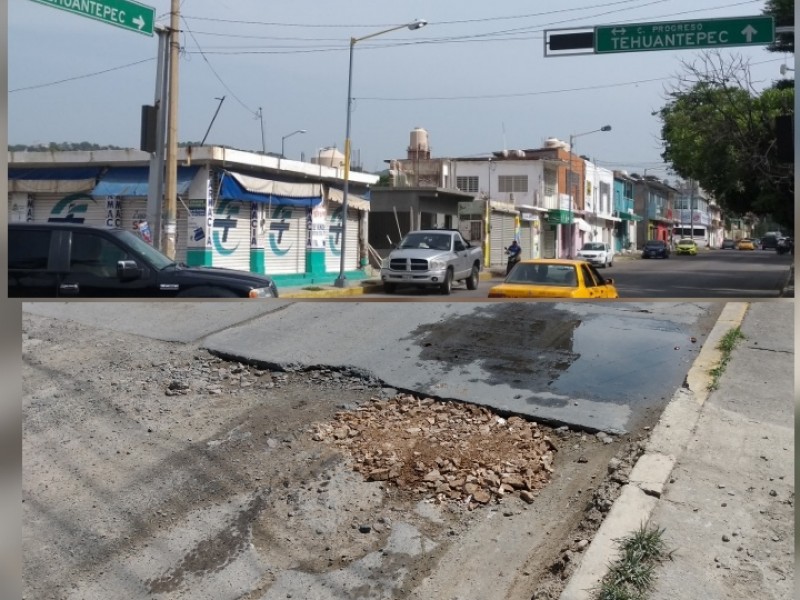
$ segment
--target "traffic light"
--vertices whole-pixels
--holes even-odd
[[[783,115],[775,118],[775,124],[777,148],[777,157],[780,162],[794,163],[794,134],[793,115]]]
[[[147,152],[154,153],[157,148],[157,142],[156,138],[158,110],[156,106],[147,105],[143,105],[141,115],[141,126],[140,149]]]

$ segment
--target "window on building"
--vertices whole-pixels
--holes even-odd
[[[498,177],[498,189],[499,193],[527,193],[528,189],[528,179],[527,175],[502,175]]]
[[[550,169],[544,169],[544,193],[546,197],[552,197],[556,196],[557,192],[557,171]]]
[[[479,178],[476,176],[458,176],[456,179],[456,187],[463,192],[470,193],[478,193],[479,189]]]
[[[599,186],[600,198],[600,211],[606,213],[610,211],[610,207],[611,185],[606,182],[600,182]]]

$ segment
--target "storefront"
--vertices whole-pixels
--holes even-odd
[[[191,152],[181,148],[177,173],[176,240],[175,261],[195,265],[222,267],[271,275],[280,286],[331,282],[339,273],[342,248],[342,169],[293,162],[289,171],[278,158],[215,147],[202,147]],[[15,162],[15,153],[10,153],[8,213],[9,221],[71,221],[105,227],[121,227],[135,232],[149,242],[156,243],[148,217],[149,155],[143,151],[106,151],[95,152],[24,152]],[[366,234],[370,204],[362,192],[377,181],[377,176],[351,172],[351,189],[359,193],[349,193],[345,250],[347,279],[365,278]],[[103,166],[83,166],[79,163],[89,160]],[[62,161],[69,166],[52,166]]]

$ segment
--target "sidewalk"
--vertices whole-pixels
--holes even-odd
[[[668,551],[674,551],[671,559],[656,567],[655,591],[647,596],[651,600],[682,598],[717,600],[746,599],[773,600],[793,598],[794,582],[794,432],[793,424],[794,302],[728,303],[687,377],[688,388],[677,391],[653,432],[647,448],[630,475],[630,481],[614,505],[561,596],[561,600],[588,600],[616,554],[616,540],[630,534],[646,522],[663,530]],[[709,372],[718,362],[717,341],[740,322],[745,339],[739,341],[716,390],[708,393]]]

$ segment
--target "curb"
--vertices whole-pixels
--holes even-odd
[[[310,287],[319,287],[324,289],[309,290],[307,289],[300,289],[296,291],[281,293],[279,299],[291,298],[292,299],[304,299],[350,297],[383,292],[383,285],[381,281],[377,280],[362,280],[358,285],[354,284],[350,287],[338,288],[331,286],[307,286]],[[488,270],[485,270],[480,272],[480,281],[489,281],[501,277]]]
[[[343,288],[327,287],[323,289],[315,290],[305,290],[301,289],[296,291],[279,294],[279,299],[291,298],[292,299],[308,299],[325,298],[352,297],[370,293],[376,293],[382,290],[382,284],[364,283]]]
[[[644,454],[638,459],[631,472],[628,483],[623,488],[584,554],[582,559],[560,596],[560,600],[590,600],[610,566],[618,556],[617,540],[632,534],[648,521],[680,455],[686,448],[698,421],[703,406],[710,394],[708,387],[712,380],[709,372],[721,360],[721,351],[717,349],[718,343],[731,328],[740,327],[749,306],[747,302],[733,302],[726,304],[687,374],[686,383],[674,395],[664,410],[648,441]]]

